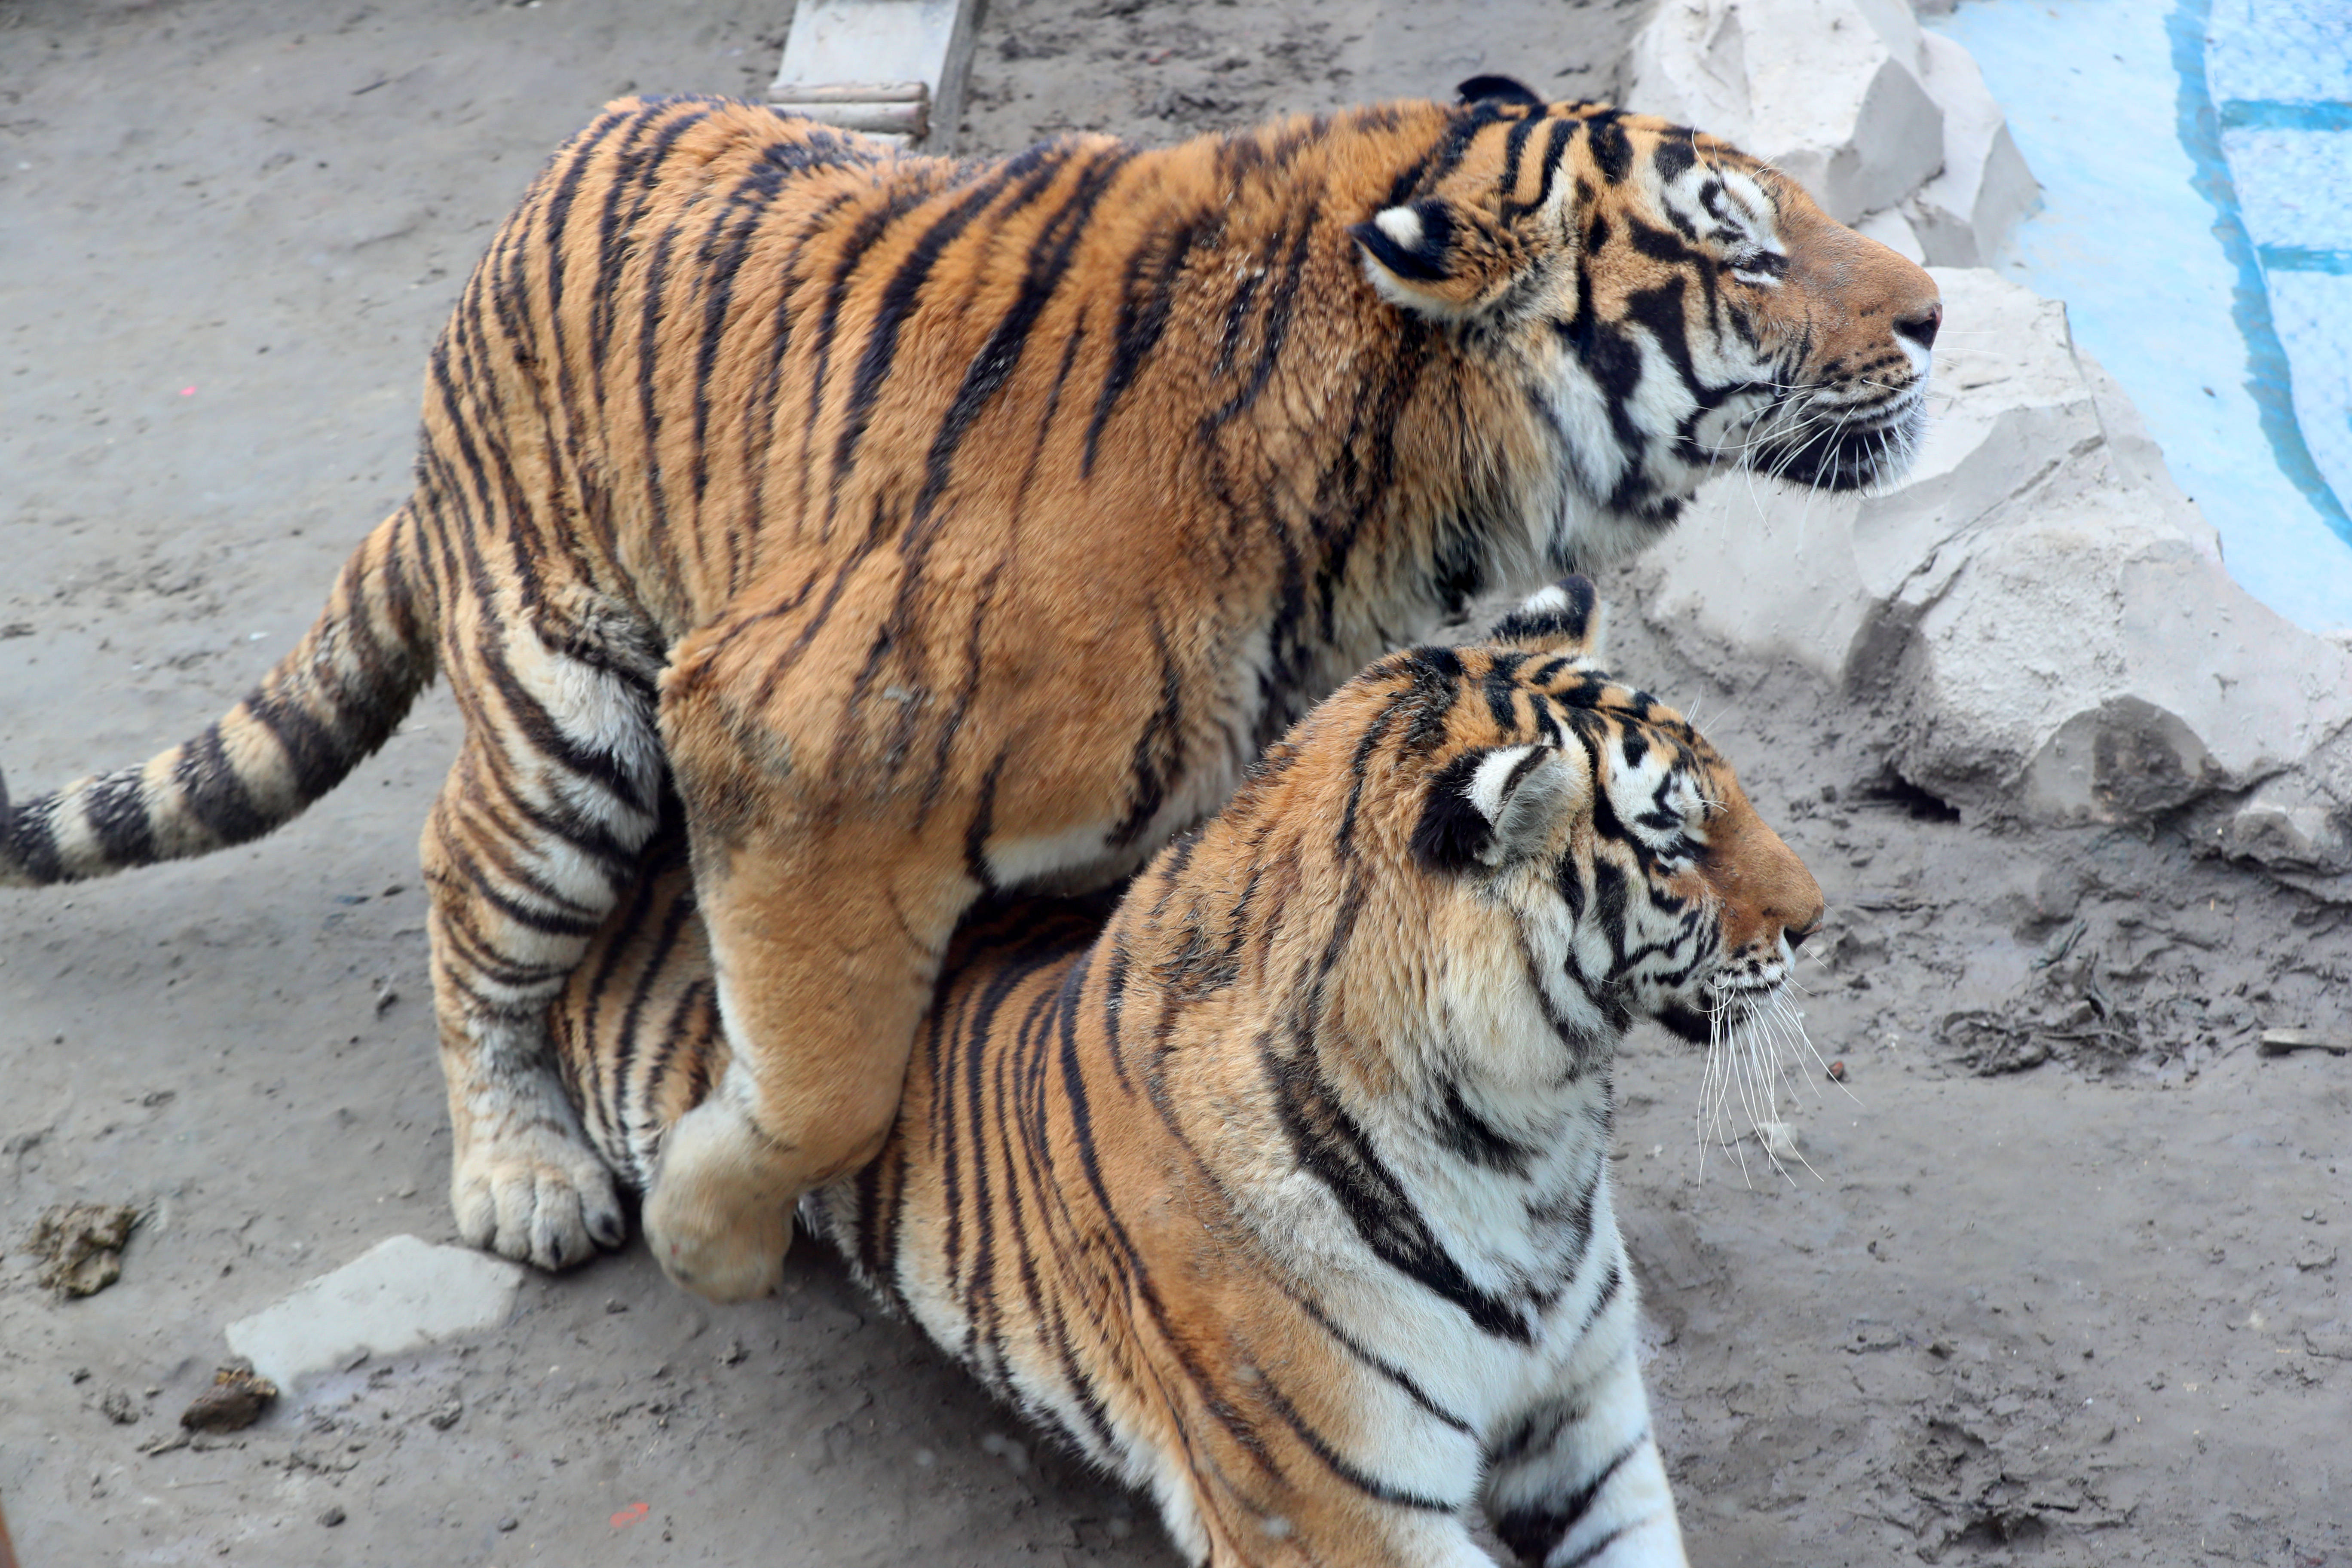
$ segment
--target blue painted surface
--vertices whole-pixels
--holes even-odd
[[[2313,630],[2352,629],[2352,0],[1974,0],[1933,23],[1971,49],[2044,191],[2044,207],[2022,225],[2003,268],[2044,294],[2066,300],[2075,336],[2132,395],[2181,484],[2220,532],[2231,574],[2271,606]]]

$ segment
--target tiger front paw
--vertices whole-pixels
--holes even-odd
[[[451,1184],[451,1205],[465,1242],[552,1271],[575,1267],[625,1241],[627,1227],[610,1172],[588,1142],[551,1083],[541,1095],[528,1095],[460,1131]]]
[[[779,1289],[782,1260],[789,1246],[795,1191],[778,1189],[766,1143],[743,1112],[716,1094],[680,1118],[664,1136],[659,1167],[642,1215],[647,1240],[659,1264],[676,1284],[718,1302],[741,1301],[772,1295]]]

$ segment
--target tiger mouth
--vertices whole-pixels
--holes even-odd
[[[1894,412],[1856,424],[1815,414],[1813,420],[1823,422],[1794,439],[1770,440],[1759,445],[1747,465],[1757,471],[1827,491],[1850,491],[1895,479],[1906,470],[1916,451],[1926,421],[1922,400],[1907,400]]]
[[[1690,1043],[1707,1046],[1718,1038],[1726,1025],[1737,1025],[1760,1016],[1786,988],[1786,976],[1718,974],[1706,983],[1704,1004],[1673,1002],[1654,1015],[1658,1022],[1672,1033]]]

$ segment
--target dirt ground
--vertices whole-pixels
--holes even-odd
[[[1807,969],[1812,1036],[1849,1084],[1808,1083],[1788,1113],[1811,1169],[1787,1180],[1697,1150],[1698,1058],[1655,1035],[1628,1047],[1620,1198],[1651,1315],[1649,1381],[1696,1563],[2352,1563],[2352,1058],[2255,1056],[2259,1026],[2343,1024],[2352,942],[2346,913],[2189,855],[2167,832],[2036,834],[1961,820],[1883,777],[1872,717],[1780,670],[1694,670],[1613,581],[1619,668],[1699,715],[1829,890],[1834,928]],[[215,858],[65,891],[0,896],[0,1497],[26,1568],[110,1563],[1171,1563],[1148,1508],[1042,1448],[903,1326],[882,1320],[814,1247],[797,1253],[781,1301],[717,1310],[672,1291],[641,1249],[527,1285],[504,1330],[309,1384],[238,1436],[148,1455],[226,1353],[222,1327],[396,1232],[453,1240],[444,1196],[448,1142],[429,1029],[414,839],[455,737],[437,694],[374,762],[286,833]],[[421,0],[384,6],[18,0],[0,18],[0,763],[20,792],[150,754],[232,702],[312,617],[344,552],[403,491],[423,357],[473,255],[550,146],[618,90],[757,90],[780,49],[787,0]],[[1151,138],[1511,70],[1559,93],[1606,92],[1640,5],[995,1],[983,26],[965,145],[992,151],[1067,125]],[[118,1285],[71,1303],[38,1289],[24,1242],[49,1205],[83,1198],[143,1206]]]

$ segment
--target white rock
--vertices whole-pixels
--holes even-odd
[[[2345,803],[2300,773],[2267,782],[2231,814],[2222,831],[2221,847],[2234,857],[2258,859],[2283,868],[2321,874],[2340,874],[2352,869],[2352,847],[2339,818]]]
[[[2298,854],[2324,869],[2352,776],[2314,772],[2324,747],[2352,723],[2352,654],[2284,621],[2239,588],[2221,568],[2212,532],[2171,480],[2126,399],[2070,339],[2063,308],[1981,269],[1937,271],[1947,312],[1936,365],[1935,421],[1910,479],[1885,494],[1824,497],[1735,475],[1705,488],[1685,521],[1635,569],[1648,616],[1733,664],[1789,658],[1873,704],[1895,768],[1910,782],[1977,812],[2059,821],[2139,821],[2215,792],[2242,792],[2294,768],[2311,784],[2306,795],[2216,829],[2217,848],[2265,860]]]
[[[1866,215],[1851,226],[1859,233],[1876,241],[1917,264],[1925,265],[1927,259],[1926,250],[1912,223],[1899,208],[1890,208]]]
[[[1958,267],[1989,266],[2017,224],[2039,202],[2039,187],[2009,132],[2003,113],[1984,83],[1979,68],[1963,46],[1937,33],[1920,34],[1920,76],[1923,88],[1942,111],[1943,154],[1940,172],[1918,189],[1906,206],[1928,265]]]
[[[1955,40],[1923,31],[1903,0],[1665,0],[1633,44],[1628,106],[1714,131],[1795,176],[1833,216],[1911,258],[1934,265],[1979,266],[1990,261],[2040,192],[1970,55]]]
[[[509,1316],[523,1275],[520,1266],[471,1249],[429,1244],[411,1235],[391,1237],[339,1268],[310,1280],[274,1305],[229,1325],[226,1334],[230,1349],[250,1360],[257,1373],[288,1390],[303,1375],[344,1366],[361,1351],[387,1355],[429,1342],[497,1326]]]
[[[1945,159],[1942,113],[1921,82],[1921,30],[1903,0],[1667,0],[1635,41],[1627,107],[1714,131],[1793,176],[1842,223],[1895,206],[1937,173]]]

